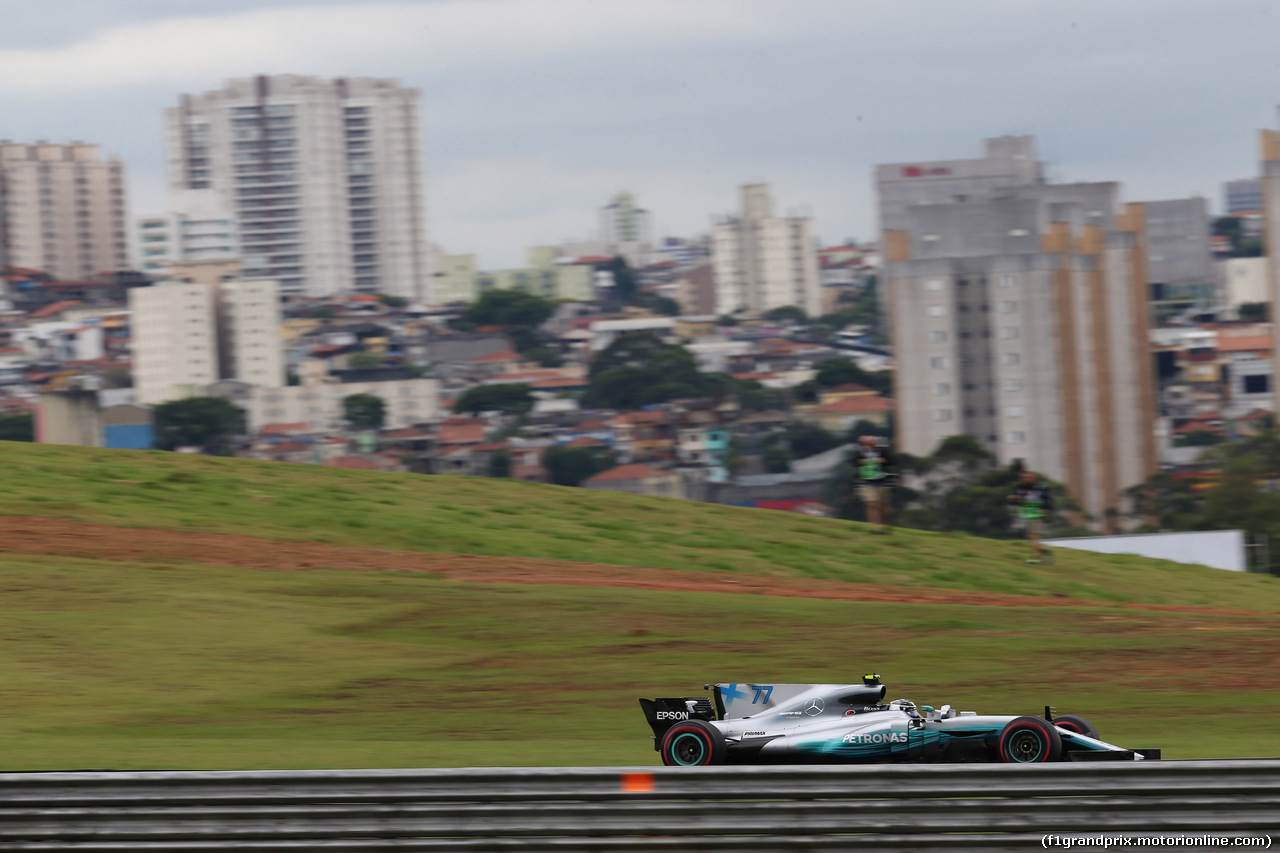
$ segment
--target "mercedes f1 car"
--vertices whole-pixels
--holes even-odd
[[[882,705],[887,690],[877,674],[864,676],[861,684],[707,684],[712,697],[639,699],[654,736],[655,746],[665,765],[688,766],[730,763],[842,763],[998,761],[1016,763],[1092,760],[1139,760],[1160,758],[1159,749],[1131,750],[1102,741],[1087,719],[1072,715],[1054,716],[1048,707],[1044,716],[993,716],[954,710],[947,704],[936,710],[900,698]]]

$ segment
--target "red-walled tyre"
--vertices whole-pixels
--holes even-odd
[[[1036,717],[1024,716],[1010,721],[1000,733],[997,750],[1000,760],[1007,763],[1040,763],[1060,760],[1063,748],[1061,738],[1054,724]]]
[[[1100,739],[1097,730],[1086,718],[1074,715],[1064,715],[1053,718],[1052,723],[1057,727],[1095,739]]]
[[[690,720],[673,725],[664,735],[660,752],[665,766],[701,766],[724,763],[727,749],[723,734],[715,727],[701,720]]]

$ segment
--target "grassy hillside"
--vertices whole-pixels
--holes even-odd
[[[657,763],[635,698],[646,695],[699,695],[705,680],[843,681],[871,668],[883,673],[894,696],[994,713],[1038,713],[1046,703],[1091,717],[1105,736],[1128,745],[1165,747],[1171,757],[1280,755],[1280,725],[1269,680],[1280,644],[1277,619],[1155,613],[1108,607],[1068,609],[898,605],[573,587],[467,585],[402,573],[272,572],[204,566],[130,566],[69,558],[8,558],[0,561],[5,655],[0,658],[0,763],[3,769],[76,768],[244,768]]]
[[[1280,612],[1280,581],[1272,577],[1250,576],[1136,558],[1060,551],[1056,567],[1026,567],[1024,544],[902,530],[889,537],[869,536],[860,524],[780,513],[488,479],[389,474],[183,455],[0,443],[0,515],[33,515],[118,525],[243,534],[274,539],[438,552],[531,557],[636,566],[692,569],[1079,598]]]
[[[657,763],[635,698],[699,693],[704,681],[843,681],[870,669],[883,673],[893,695],[991,713],[1038,713],[1045,704],[1091,717],[1105,737],[1127,745],[1163,747],[1169,757],[1280,755],[1280,710],[1273,707],[1275,662],[1280,652],[1280,584],[1276,580],[1127,557],[1063,553],[1057,567],[1026,567],[1016,544],[904,531],[889,537],[868,536],[860,525],[783,514],[487,480],[383,474],[175,455],[0,444],[0,515],[41,516],[138,528],[168,528],[369,547],[527,557],[1085,598],[1106,603],[1087,607],[1026,607],[880,603],[576,586],[474,584],[423,572],[269,571],[170,558],[96,559],[93,529],[69,538],[55,556],[0,552],[0,769],[96,768],[255,768]],[[1124,601],[1251,610],[1253,617],[1134,609]]]

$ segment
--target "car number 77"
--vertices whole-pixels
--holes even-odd
[[[750,686],[755,692],[752,703],[753,705],[761,702],[761,698],[763,693],[763,703],[767,704],[770,700],[773,686],[755,685]]]

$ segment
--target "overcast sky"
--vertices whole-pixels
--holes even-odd
[[[617,189],[630,189],[654,215],[660,235],[690,236],[705,231],[712,215],[733,209],[739,183],[768,181],[780,210],[810,213],[824,241],[875,237],[870,169],[875,163],[974,156],[983,136],[1035,133],[1055,180],[1122,180],[1128,201],[1205,194],[1218,209],[1221,181],[1256,174],[1256,129],[1275,126],[1280,95],[1280,3],[1268,0],[384,0],[5,0],[0,38],[0,138],[95,141],[128,164],[133,214],[160,212],[165,204],[161,111],[183,93],[217,89],[225,79],[264,73],[394,77],[422,91],[431,239],[450,253],[476,252],[488,269],[522,264],[524,248],[592,234],[597,210]]]

